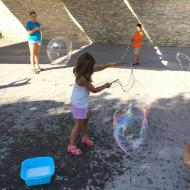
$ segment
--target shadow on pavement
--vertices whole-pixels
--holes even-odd
[[[188,179],[190,174],[183,170],[181,156],[181,152],[183,142],[189,139],[189,119],[188,112],[190,108],[189,100],[180,95],[170,99],[159,99],[153,103],[149,113],[149,125],[147,142],[144,146],[143,151],[137,155],[131,160],[119,148],[114,141],[112,134],[112,118],[115,110],[120,104],[119,99],[107,99],[108,93],[104,93],[95,97],[91,97],[91,116],[89,124],[90,132],[96,143],[94,148],[90,149],[85,147],[78,142],[78,146],[83,150],[84,155],[80,157],[71,156],[65,151],[69,142],[70,132],[74,124],[70,111],[70,107],[63,102],[57,102],[52,100],[40,101],[32,101],[28,102],[20,100],[14,103],[6,104],[0,106],[0,166],[0,188],[8,190],[17,189],[31,189],[39,190],[42,188],[49,190],[56,189],[86,189],[90,188],[99,189],[106,189],[106,184],[114,182],[114,177],[124,175],[128,176],[131,181],[126,181],[126,185],[136,186],[138,182],[138,179],[142,179],[140,186],[147,182],[147,175],[151,179],[152,183],[146,185],[152,189],[158,184],[158,178],[153,178],[158,175],[156,164],[162,164],[163,171],[159,173],[159,183],[166,184],[173,180],[169,187],[175,188],[176,184],[181,187],[177,188],[182,190],[181,185],[185,186],[189,185]],[[26,187],[19,176],[21,162],[25,159],[38,156],[54,156],[56,167],[56,172],[51,184],[37,187]],[[150,172],[150,169],[143,170],[142,174],[139,173],[147,162],[154,172]],[[172,170],[167,170],[169,163],[171,163]],[[177,181],[173,173],[178,176]],[[169,147],[171,152],[167,152]]]
[[[0,85],[0,89],[13,87],[17,87],[30,84],[30,80],[32,79],[29,78],[26,78],[16,81],[10,83],[5,85]]]
[[[164,47],[159,47],[159,50],[154,47],[155,46],[150,46],[144,45],[141,52],[141,61],[140,65],[134,67],[135,69],[156,70],[160,71],[169,70],[177,70],[181,71],[178,61],[176,59],[176,55],[178,51],[183,52],[189,56],[189,48]],[[73,54],[71,58],[66,67],[73,66],[76,62],[78,58],[82,53],[87,52],[91,53],[95,57],[97,64],[100,64],[112,61],[118,60],[126,64],[119,66],[122,68],[130,68],[132,53],[132,49],[131,44],[128,50],[124,59],[121,60],[121,58],[125,52],[128,45],[101,44],[94,43],[84,48]],[[23,42],[25,43],[21,43],[0,48],[0,64],[23,64],[30,63],[29,58],[29,51],[27,42]],[[66,66],[60,65],[51,66],[50,61],[47,56],[46,47],[48,42],[44,41],[42,48],[40,62],[43,64],[50,65],[44,70],[48,70],[64,68]]]

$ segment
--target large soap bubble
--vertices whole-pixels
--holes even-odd
[[[131,100],[127,105],[119,107],[115,112],[113,122],[113,135],[116,142],[121,149],[126,153],[130,155],[134,154],[137,150],[138,151],[140,146],[143,142],[146,133],[145,132],[148,126],[147,123],[147,118],[148,108],[147,106],[140,103],[135,102]]]
[[[179,65],[182,71],[190,71],[190,58],[185,54],[178,52],[176,56],[177,61],[178,59]]]
[[[72,51],[72,42],[70,40],[62,38],[63,37],[55,37],[48,43],[47,48],[47,54],[50,60],[51,60],[51,64],[58,64],[67,65],[67,64],[71,57]]]

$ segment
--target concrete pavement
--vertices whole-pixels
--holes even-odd
[[[74,79],[71,66],[75,63],[80,54],[85,51],[91,52],[95,57],[98,64],[119,59],[126,49],[126,45],[98,44],[92,44],[73,55],[69,63],[69,67],[55,66],[50,65],[46,54],[45,45],[42,51],[41,63],[46,70],[35,76],[30,69],[27,42],[0,48],[0,169],[0,189],[9,190],[33,189],[37,190],[80,189],[105,189],[128,190],[186,190],[190,185],[190,172],[184,167],[182,159],[182,151],[183,143],[190,140],[190,95],[189,90],[190,72],[182,72],[175,57],[179,49],[174,47],[160,47],[160,53],[152,46],[144,46],[141,56],[142,60],[140,65],[134,69],[135,78],[143,84],[144,91],[148,93],[148,101],[150,108],[148,119],[149,126],[146,139],[141,152],[135,155],[132,159],[123,153],[114,141],[112,134],[112,120],[114,112],[121,104],[125,104],[129,98],[137,99],[135,93],[124,94],[118,85],[97,94],[92,94],[90,99],[91,115],[89,127],[96,144],[92,150],[82,146],[79,140],[78,144],[84,152],[83,156],[79,158],[67,154],[66,149],[69,142],[69,137],[73,122],[69,107],[69,102]],[[19,177],[21,160],[36,156],[45,156],[50,155],[54,157],[56,166],[56,173],[50,185],[28,188]],[[94,74],[93,78],[94,84],[99,84],[119,78],[123,85],[127,84],[131,72],[129,63],[116,68],[110,68]],[[130,63],[131,47],[124,61]],[[181,51],[189,55],[189,48],[180,48]],[[168,68],[163,64],[162,60],[168,61]],[[132,91],[138,90],[135,86]]]

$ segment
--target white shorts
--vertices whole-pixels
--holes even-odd
[[[37,41],[28,40],[30,41],[27,42],[34,44],[36,44],[40,46],[42,45],[42,41],[41,40]]]

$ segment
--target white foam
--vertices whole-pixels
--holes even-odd
[[[43,167],[29,168],[26,172],[27,179],[28,178],[37,177],[47,175],[51,174],[50,173],[50,167],[48,166],[41,166]]]

